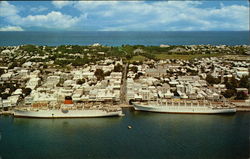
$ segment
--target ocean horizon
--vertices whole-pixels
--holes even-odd
[[[248,31],[23,31],[19,32],[11,31],[6,32],[0,32],[0,46],[13,46],[29,44],[38,45],[56,46],[63,45],[91,45],[95,43],[99,43],[103,45],[110,46],[133,45],[144,45],[148,46],[151,45],[158,46],[162,44],[171,45],[209,45],[248,45],[250,44],[249,33]]]

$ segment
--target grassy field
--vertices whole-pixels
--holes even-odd
[[[142,61],[146,60],[147,58],[143,56],[139,55],[137,56],[133,56],[129,61],[129,62]]]
[[[172,54],[173,55],[165,54],[156,54],[156,58],[160,60],[171,59],[178,59],[187,60],[191,60],[195,58],[199,58],[210,57],[214,57],[223,56],[220,54],[200,54],[186,55]]]
[[[171,54],[165,54],[161,53],[163,54],[154,54],[156,58],[157,59],[161,60],[170,59],[178,59],[187,60],[191,60],[195,58],[199,58],[212,57],[220,57],[224,55],[220,54],[199,54],[187,55],[173,54],[169,55]],[[139,61],[143,61],[147,59],[146,57],[139,55],[138,56],[134,56],[128,61],[132,63],[132,62]]]
[[[250,61],[250,55],[224,55],[223,58],[228,60],[232,60],[245,61]]]

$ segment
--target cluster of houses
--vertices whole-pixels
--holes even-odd
[[[211,57],[207,58],[197,59],[192,62],[184,60],[162,60],[158,62],[151,61],[150,65],[144,64],[140,65],[136,65],[130,64],[129,66],[130,68],[137,67],[138,72],[129,71],[127,81],[127,100],[155,100],[158,98],[177,98],[175,97],[186,99],[196,99],[203,100],[201,99],[214,100],[220,100],[222,97],[221,93],[226,91],[226,87],[223,83],[224,78],[229,78],[236,77],[237,80],[244,76],[248,76],[249,74],[250,63],[245,61],[240,62],[238,61],[226,61],[221,58]],[[207,74],[211,74],[214,78],[220,78],[220,83],[211,85],[210,86],[206,80]],[[237,91],[243,91],[248,94],[248,88],[237,88]],[[141,75],[139,78],[135,78],[137,73]],[[151,68],[149,67],[151,64]]]
[[[237,45],[233,46],[221,45],[213,46],[215,45],[211,45],[207,44],[209,45],[184,45],[176,47],[170,50],[170,52],[175,53],[181,52],[182,53],[189,53],[193,52],[199,53],[206,54],[207,52],[212,53],[237,54],[243,49],[247,49],[247,51],[245,53],[249,55],[250,54],[249,45]],[[168,48],[172,47],[169,45],[165,45],[163,44],[159,46],[162,48]]]
[[[122,60],[115,60],[114,58],[104,57],[106,58],[96,63],[87,64],[82,67],[71,67],[71,69],[41,68],[41,62],[32,62],[28,61],[23,63],[21,67],[14,67],[10,69],[9,67],[0,67],[3,72],[0,77],[0,85],[13,85],[14,89],[8,88],[2,90],[1,94],[8,94],[8,96],[0,98],[0,107],[10,107],[20,105],[29,105],[33,103],[48,102],[60,102],[64,100],[65,96],[71,96],[74,102],[106,102],[119,103],[124,93],[127,103],[134,101],[140,101],[155,100],[158,98],[171,98],[220,100],[222,97],[221,93],[225,91],[227,87],[223,83],[223,79],[235,77],[238,81],[242,76],[248,76],[250,65],[249,60],[233,60],[215,57],[196,59],[192,61],[176,59],[170,59],[157,61],[151,60],[144,61],[142,64],[129,64],[125,78],[123,78],[125,72],[119,71],[114,71],[115,65],[120,65],[125,66]],[[220,80],[218,84],[211,85],[205,80],[208,74]],[[95,73],[97,69],[104,71],[104,77],[99,81]],[[196,46],[186,46],[184,49],[191,51],[196,49]],[[237,88],[237,91],[243,91],[248,94],[248,88]],[[1,53],[5,55],[10,54],[12,55],[12,51],[5,50]],[[227,46],[215,46],[213,49],[225,48]],[[53,61],[47,61],[46,65],[53,65]],[[159,47],[169,47],[166,44]],[[208,49],[206,45],[203,49]],[[126,89],[122,89],[125,84]]]
[[[89,102],[93,101],[106,102],[120,102],[120,90],[121,86],[122,72],[113,72],[115,65],[123,65],[122,61],[114,61],[110,59],[106,59],[94,65],[87,65],[86,67],[78,68],[73,69],[69,71],[55,70],[48,73],[42,74],[40,70],[25,69],[26,67],[9,69],[5,68],[6,71],[7,72],[1,75],[1,83],[7,83],[14,80],[17,84],[21,84],[22,86],[31,90],[30,94],[24,98],[20,103],[20,100],[24,95],[23,89],[17,89],[6,99],[0,99],[0,107],[6,107],[15,106],[19,104],[23,104],[28,105],[33,103],[48,102],[59,102],[64,100],[65,96],[71,96],[74,102]],[[111,72],[105,76],[103,80],[98,81],[95,73],[96,69],[100,69],[104,72]],[[22,65],[25,66],[31,62],[27,62]],[[7,89],[6,88],[6,93],[9,93]]]

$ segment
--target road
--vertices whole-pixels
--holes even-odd
[[[127,104],[128,102],[126,97],[127,93],[127,78],[128,68],[128,64],[129,63],[125,64],[122,75],[122,78],[120,92],[120,103],[123,104]]]

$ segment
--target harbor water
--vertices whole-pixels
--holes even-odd
[[[118,159],[142,159],[151,158],[162,159],[170,158],[179,159],[188,158],[193,159],[197,158],[206,159],[245,159],[249,158],[250,144],[249,138],[250,130],[250,112],[237,112],[236,114],[226,115],[171,114],[167,114],[144,112],[135,111],[131,108],[124,108],[125,117],[97,118],[57,119],[14,118],[11,116],[0,116],[0,158],[5,159],[20,159],[24,158],[31,159],[55,159],[53,158],[67,159],[71,158],[78,159],[103,159],[111,158]],[[128,126],[131,126],[129,130]]]

